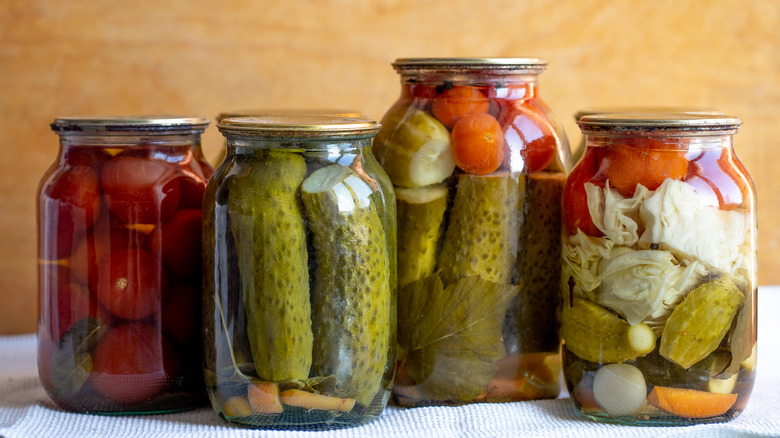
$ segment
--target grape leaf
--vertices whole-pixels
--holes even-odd
[[[405,354],[406,367],[422,396],[438,400],[467,401],[482,393],[497,369],[494,363],[506,354],[501,336],[503,321],[511,301],[519,292],[519,286],[498,284],[482,280],[478,277],[465,277],[444,288],[438,272],[433,275],[405,286],[398,294],[398,341]]]
[[[76,395],[88,378],[92,369],[92,352],[100,339],[107,330],[106,325],[98,318],[86,318],[77,322],[65,332],[57,344],[52,357],[52,383],[57,394],[64,399]]]

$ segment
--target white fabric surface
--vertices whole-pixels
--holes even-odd
[[[59,410],[45,394],[38,381],[35,354],[35,337],[31,335],[0,337],[0,437],[8,438],[31,437],[183,437],[187,436],[210,437],[293,437],[304,436],[337,437],[391,436],[436,437],[514,436],[518,437],[557,436],[596,437],[663,437],[674,436],[691,437],[780,436],[780,305],[780,286],[759,288],[758,297],[758,353],[757,378],[749,403],[741,416],[727,423],[678,427],[631,427],[596,423],[577,416],[565,392],[558,400],[446,407],[405,409],[389,406],[378,421],[357,428],[319,432],[288,432],[239,429],[227,425],[209,408],[163,415],[117,417],[76,414]]]

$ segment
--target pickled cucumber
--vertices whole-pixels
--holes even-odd
[[[335,376],[338,383],[326,393],[330,395],[353,398],[364,405],[369,405],[379,390],[388,360],[390,332],[391,295],[389,273],[389,258],[384,230],[371,194],[371,188],[348,167],[333,165],[314,171],[301,185],[301,196],[313,237],[316,265],[312,295],[312,317],[314,340],[312,373],[319,376]]]
[[[442,226],[447,205],[448,189],[443,185],[439,184],[422,188],[396,188],[396,194],[398,218],[398,286],[403,287],[408,284],[431,275],[436,269],[438,244],[443,231]]]
[[[656,338],[654,333],[650,327],[643,323],[632,326],[617,315],[597,304],[580,298],[575,298],[571,303],[567,302],[563,304],[561,334],[568,349],[577,356],[588,361],[599,363],[618,363],[648,354],[655,348]]]
[[[442,271],[442,280],[446,286],[463,277],[477,276],[483,280],[501,284],[511,284],[515,269],[518,241],[521,174],[502,171],[482,176],[478,176],[464,173],[459,175],[455,197],[439,260],[439,267]]]
[[[675,307],[668,319],[662,333],[659,350],[662,356],[686,369],[706,357],[716,349],[728,331],[737,312],[744,301],[744,296],[734,284],[727,278],[721,277],[705,283],[688,293],[682,302]]]
[[[229,191],[228,208],[232,232],[236,247],[238,267],[247,320],[247,330],[257,375],[264,380],[274,381],[308,378],[312,357],[312,338],[305,222],[297,191],[306,174],[306,166],[303,157],[292,153],[267,150],[258,151],[255,161],[227,178]]]
[[[452,174],[455,164],[452,154],[449,130],[432,116],[421,110],[402,104],[391,109],[382,120],[382,128],[375,138],[373,144],[373,152],[379,162],[383,166],[394,185],[405,187],[420,187],[440,183]]]
[[[520,292],[516,300],[510,308],[507,319],[516,321],[515,327],[505,332],[505,340],[510,351],[515,345],[517,352],[525,353],[546,352],[557,352],[560,344],[558,311],[560,306],[560,296],[559,287],[561,271],[561,199],[565,176],[561,173],[536,172],[527,176],[523,207],[523,218],[520,230],[516,278],[513,283],[521,285]]]

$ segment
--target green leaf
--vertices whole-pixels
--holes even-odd
[[[52,358],[52,383],[57,394],[64,399],[76,394],[87,380],[92,370],[92,352],[100,339],[107,330],[107,326],[98,318],[87,318],[79,321],[66,331],[58,342]]]
[[[438,273],[408,285],[398,292],[398,342],[406,354],[405,360],[408,372],[417,384],[417,388],[423,396],[438,400],[467,401],[482,393],[497,369],[495,362],[505,355],[502,337],[502,324],[511,301],[519,292],[519,286],[498,284],[472,277],[463,278],[450,285],[445,289]]]

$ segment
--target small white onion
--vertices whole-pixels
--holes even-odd
[[[603,410],[610,416],[623,416],[632,414],[642,407],[647,395],[646,383],[641,371],[632,365],[624,364],[610,364],[601,368],[596,374],[593,385],[593,394],[596,401]]]

